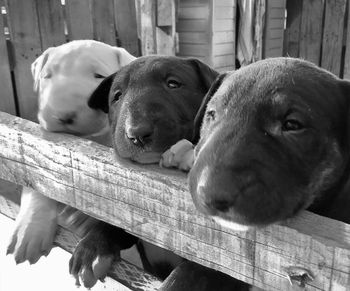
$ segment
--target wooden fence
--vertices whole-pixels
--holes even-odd
[[[77,208],[93,216],[123,228],[151,243],[173,251],[179,255],[204,265],[221,271],[239,279],[267,290],[291,290],[288,275],[295,279],[295,270],[306,269],[313,279],[305,280],[307,290],[349,290],[350,274],[350,225],[306,212],[287,222],[270,226],[263,229],[240,233],[223,228],[196,211],[187,188],[186,175],[178,171],[161,169],[155,166],[140,166],[113,158],[113,150],[92,142],[72,136],[43,132],[38,124],[0,112],[0,177],[20,185],[28,186],[52,198]]]

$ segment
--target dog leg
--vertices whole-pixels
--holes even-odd
[[[125,232],[121,229],[103,222],[98,222],[86,235],[78,244],[69,262],[69,273],[74,276],[76,280],[76,285],[80,286],[80,280],[86,288],[90,288],[96,284],[97,280],[103,281],[111,267],[114,261],[120,260],[120,251],[129,248],[137,242],[137,238]]]
[[[160,166],[163,167],[170,168],[174,167],[187,172],[192,168],[194,161],[194,147],[192,143],[185,139],[182,139],[165,152],[162,155],[160,162]]]
[[[22,191],[20,211],[16,219],[14,232],[10,240],[7,250],[7,254],[13,254],[17,264],[21,263],[27,260],[32,264],[36,263],[42,255],[47,255],[51,250],[57,227],[57,203],[56,201],[46,197],[32,189],[24,187]]]

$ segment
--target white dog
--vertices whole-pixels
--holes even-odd
[[[31,68],[34,81],[34,90],[38,92],[39,102],[38,121],[45,130],[56,132],[64,132],[86,137],[109,146],[108,123],[107,115],[101,111],[93,110],[87,106],[87,101],[89,96],[105,77],[113,73],[136,58],[131,55],[123,48],[115,47],[99,42],[91,40],[81,40],[70,42],[57,47],[48,48],[41,56],[36,59]],[[16,226],[8,247],[7,253],[13,253],[17,264],[27,260],[31,263],[35,263],[42,255],[47,255],[51,249],[57,226],[58,213],[62,207],[59,203],[29,188],[24,188],[22,192],[20,211],[16,219]]]

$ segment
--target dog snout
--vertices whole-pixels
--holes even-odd
[[[126,135],[127,137],[133,144],[138,146],[143,147],[152,142],[152,137],[154,130],[154,128],[151,123],[142,122],[144,123],[138,125],[130,126],[132,125],[128,125],[126,128]]]
[[[74,124],[75,120],[76,120],[77,114],[74,112],[69,112],[71,113],[67,113],[63,115],[57,117],[58,120],[61,124],[66,125],[70,125]]]

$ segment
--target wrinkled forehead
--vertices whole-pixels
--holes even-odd
[[[261,105],[267,105],[274,106],[298,104],[301,106],[310,107],[321,110],[329,110],[329,106],[335,106],[339,105],[339,96],[341,94],[337,79],[336,77],[329,73],[310,64],[297,61],[284,62],[269,62],[251,65],[228,74],[212,100],[213,103],[219,103],[225,106],[232,108],[245,104],[254,107]]]
[[[160,80],[169,77],[175,77],[179,78],[179,81],[191,81],[196,82],[198,79],[196,72],[193,66],[188,62],[186,60],[174,57],[169,57],[165,56],[163,57],[149,56],[147,57],[142,57],[135,60],[128,65],[121,69],[116,76],[116,82],[121,83],[140,83],[149,81],[154,80]]]
[[[113,68],[112,64],[117,64],[117,58],[112,51],[104,48],[90,47],[83,47],[69,50],[62,48],[57,48],[49,55],[47,63],[47,67],[54,72],[57,71],[68,71],[83,70],[93,70],[97,68],[101,68],[109,74],[113,72]]]

